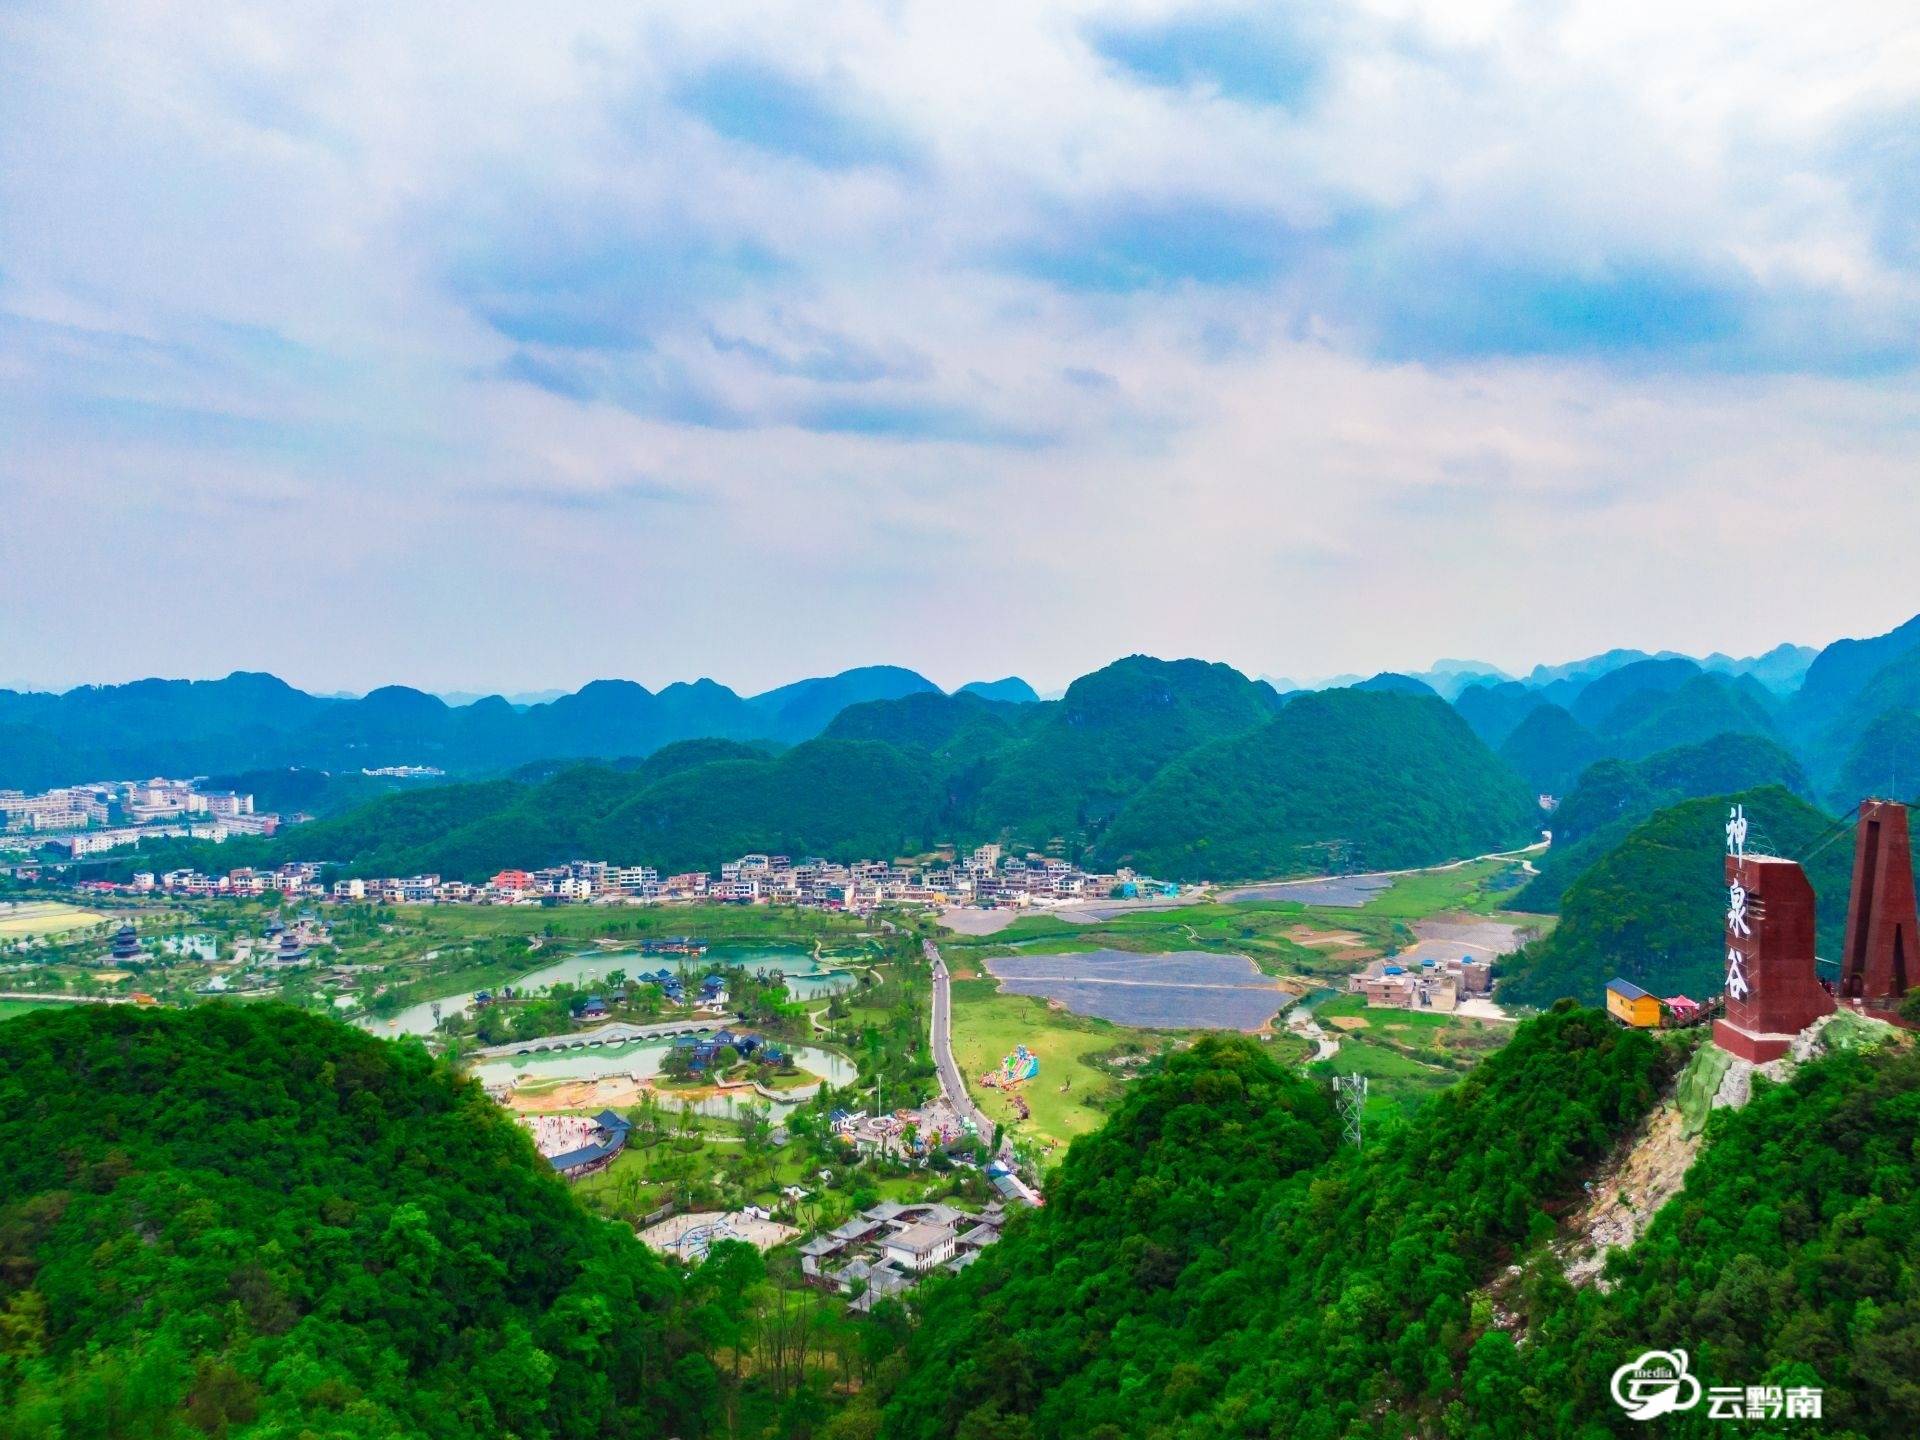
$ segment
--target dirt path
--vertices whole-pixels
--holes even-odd
[[[1295,1008],[1289,1011],[1286,1023],[1288,1029],[1313,1043],[1315,1048],[1311,1061],[1331,1060],[1339,1051],[1340,1043],[1337,1036],[1328,1032],[1313,1016],[1312,1011]]]

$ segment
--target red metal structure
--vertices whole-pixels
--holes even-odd
[[[1866,1010],[1894,1010],[1912,983],[1912,969],[1920,959],[1916,952],[1916,906],[1907,807],[1897,802],[1869,798],[1860,806],[1840,987],[1841,999]]]
[[[1816,897],[1802,867],[1796,862],[1765,854],[1728,854],[1725,872],[1729,887],[1727,938],[1726,1014],[1714,1023],[1714,1040],[1722,1048],[1756,1065],[1786,1055],[1796,1034],[1816,1019],[1835,1010],[1835,1000],[1817,979],[1815,951]]]

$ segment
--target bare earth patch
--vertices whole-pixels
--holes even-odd
[[[1356,1031],[1369,1028],[1370,1022],[1367,1018],[1359,1016],[1343,1016],[1329,1016],[1325,1022],[1343,1031]]]
[[[1310,948],[1333,948],[1364,949],[1369,948],[1364,938],[1352,932],[1321,930],[1309,925],[1302,924],[1289,928],[1285,933],[1286,937],[1294,942]]]
[[[1680,1107],[1670,1100],[1662,1103],[1591,1181],[1586,1204],[1567,1221],[1567,1236],[1561,1247],[1568,1279],[1576,1286],[1598,1279],[1609,1249],[1630,1247],[1664,1204],[1681,1190],[1686,1172],[1699,1148],[1700,1136],[1688,1136]]]

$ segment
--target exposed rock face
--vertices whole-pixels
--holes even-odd
[[[1685,1175],[1700,1147],[1711,1109],[1743,1107],[1751,1098],[1755,1073],[1779,1084],[1788,1080],[1799,1066],[1838,1050],[1885,1043],[1908,1044],[1911,1038],[1892,1025],[1844,1010],[1820,1018],[1796,1035],[1789,1053],[1759,1067],[1714,1045],[1701,1045],[1676,1083],[1674,1095],[1660,1105],[1589,1182],[1587,1202],[1565,1222],[1564,1239],[1557,1246],[1571,1284],[1606,1283],[1601,1277],[1609,1248],[1630,1248],[1664,1204],[1682,1189]]]
[[[1627,1143],[1589,1182],[1589,1197],[1581,1209],[1569,1218],[1561,1253],[1569,1259],[1565,1270],[1571,1283],[1579,1285],[1598,1280],[1610,1249],[1631,1247],[1664,1203],[1679,1192],[1701,1141],[1699,1131],[1690,1133],[1681,1107],[1670,1099],[1654,1111]]]

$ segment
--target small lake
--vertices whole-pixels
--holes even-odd
[[[505,983],[515,990],[541,991],[563,982],[580,988],[605,982],[616,970],[630,976],[667,969],[695,982],[721,965],[742,967],[762,976],[775,969],[785,972],[785,985],[791,999],[804,1002],[854,989],[858,980],[849,969],[816,968],[812,954],[799,948],[715,946],[703,957],[652,956],[633,951],[591,951],[559,960]],[[412,1004],[386,1020],[362,1016],[361,1026],[381,1036],[430,1035],[436,1030],[435,1006],[441,1017],[467,1013],[477,992],[468,992]],[[822,957],[830,967],[836,957]]]
[[[1223,898],[1229,901],[1289,901],[1307,905],[1347,908],[1360,908],[1391,886],[1394,877],[1383,875],[1355,875],[1302,880],[1235,888],[1224,893]]]
[[[612,1075],[657,1076],[671,1040],[645,1040],[593,1048],[494,1058],[472,1064],[469,1072],[487,1086],[510,1084],[518,1080],[592,1080]],[[797,1067],[838,1087],[853,1082],[858,1068],[842,1054],[810,1046],[782,1046],[793,1054]],[[702,1114],[728,1116],[740,1103],[765,1101],[759,1094],[747,1090],[736,1096],[718,1095],[691,1104]],[[678,1104],[670,1094],[661,1093],[662,1103],[671,1106]],[[777,1110],[791,1108],[794,1102],[772,1102]]]
[[[188,957],[208,961],[217,959],[218,947],[217,937],[210,934],[180,934],[161,937],[159,943],[163,953],[177,957]]]
[[[1138,1028],[1258,1030],[1289,1002],[1291,994],[1244,957],[1193,951],[1148,955],[1112,950],[1070,954],[996,957],[984,962],[1004,991],[1060,1001],[1072,1011]]]

